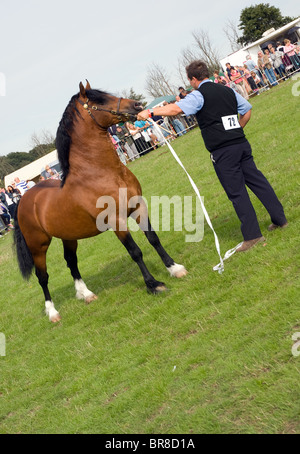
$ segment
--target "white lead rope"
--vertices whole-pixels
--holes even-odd
[[[213,267],[213,271],[218,271],[219,274],[222,274],[224,271],[224,261],[234,254],[236,250],[242,243],[238,244],[235,248],[228,250],[225,254],[224,258],[222,258],[220,250],[220,246],[218,237],[213,227],[210,219],[202,199],[199,191],[196,185],[184,166],[168,140],[164,136],[164,140],[167,144],[173,156],[185,172],[188,177],[191,184],[196,194],[200,201],[203,212],[206,220],[209,226],[213,232],[215,240],[215,245],[220,259],[220,263]],[[155,123],[151,118],[150,120],[153,126],[154,130],[158,130],[160,132],[158,128],[160,126]],[[160,128],[163,129],[165,128]]]

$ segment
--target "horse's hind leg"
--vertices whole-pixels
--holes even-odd
[[[37,252],[32,254],[35,266],[35,270],[37,278],[43,290],[45,298],[45,307],[46,313],[49,317],[49,320],[54,323],[59,321],[61,318],[57,310],[55,309],[53,301],[52,301],[48,287],[48,281],[49,277],[47,272],[46,261],[46,253],[50,243],[45,245]]]
[[[115,232],[117,236],[122,243],[125,247],[133,260],[137,263],[142,273],[148,291],[152,293],[157,293],[166,290],[165,284],[156,280],[150,273],[147,268],[143,260],[142,250],[140,249],[133,239],[129,231],[126,231],[117,231]]]
[[[84,282],[81,277],[80,273],[78,269],[77,258],[77,252],[76,254],[78,242],[76,240],[72,241],[67,240],[63,240],[64,252],[64,257],[67,263],[67,265],[70,269],[71,274],[74,280],[75,287],[76,293],[76,297],[79,299],[84,299],[86,303],[89,303],[97,298],[97,296],[89,290]]]

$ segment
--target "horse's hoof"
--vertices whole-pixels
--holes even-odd
[[[85,298],[85,303],[88,304],[89,304],[93,301],[98,299],[98,297],[94,294],[91,295]]]
[[[158,286],[154,289],[154,293],[160,293],[168,290],[166,286],[164,285],[160,285]]]
[[[61,317],[58,312],[55,316],[54,314],[50,319],[50,320],[52,323],[56,323],[60,321],[61,319]]]
[[[158,285],[156,286],[147,287],[147,289],[148,293],[155,294],[157,294],[168,290],[164,283],[158,283]]]
[[[188,272],[183,266],[183,269],[178,271],[175,275],[176,278],[180,278],[185,276],[189,273]]]
[[[180,278],[186,276],[188,273],[184,266],[179,264],[174,263],[174,265],[173,265],[168,268],[167,268],[171,276],[178,278]]]

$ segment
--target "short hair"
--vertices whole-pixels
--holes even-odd
[[[186,67],[186,71],[188,79],[190,80],[194,77],[198,80],[202,80],[209,77],[209,72],[207,66],[204,61],[199,60],[197,60],[192,62],[187,66]]]

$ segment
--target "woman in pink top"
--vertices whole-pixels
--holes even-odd
[[[285,39],[284,42],[285,46],[284,47],[284,53],[288,56],[296,71],[298,71],[300,68],[300,62],[299,58],[296,53],[295,50],[296,47],[287,39]]]
[[[231,69],[230,74],[231,79],[233,82],[241,87],[243,93],[242,96],[246,99],[250,98],[249,97],[243,81],[243,77],[240,73],[240,72],[234,69]]]

